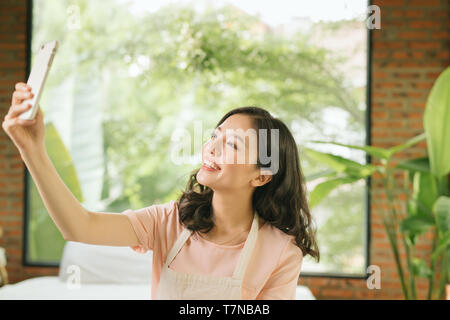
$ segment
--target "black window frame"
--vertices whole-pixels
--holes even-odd
[[[371,177],[366,178],[365,197],[365,222],[364,224],[366,236],[365,241],[365,273],[358,274],[350,273],[309,272],[301,272],[300,277],[317,277],[334,278],[357,279],[367,279],[369,275],[366,271],[370,265],[370,252],[371,234],[370,230],[371,216],[371,199],[370,195],[371,185]],[[25,165],[24,182],[24,214],[23,233],[22,256],[23,266],[28,267],[50,267],[59,268],[61,263],[49,262],[37,262],[29,261],[28,256],[28,222],[30,217],[28,201],[28,180],[29,172]],[[371,145],[371,98],[372,52],[372,29],[367,28],[367,52],[366,59],[367,67],[366,80],[366,106],[365,117],[366,137],[365,141],[366,145]],[[26,57],[26,79],[29,75],[31,66],[32,23],[33,5],[33,0],[27,0],[26,39],[27,44]],[[371,163],[371,155],[366,155],[366,163]],[[372,1],[368,0],[366,5],[370,6]]]

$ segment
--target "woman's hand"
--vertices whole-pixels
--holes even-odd
[[[5,117],[2,126],[3,129],[8,135],[22,154],[31,151],[35,151],[41,148],[45,149],[45,130],[42,113],[39,106],[34,120],[27,120],[19,119],[20,114],[28,110],[32,105],[28,103],[24,104],[23,101],[33,97],[30,86],[22,82],[18,82],[15,86],[15,90],[13,93],[11,106],[8,113]]]

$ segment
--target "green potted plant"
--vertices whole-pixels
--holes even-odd
[[[313,208],[334,189],[341,185],[352,183],[376,174],[381,176],[388,202],[388,207],[382,215],[383,222],[393,253],[402,289],[405,299],[417,299],[415,279],[421,277],[427,278],[429,283],[427,299],[442,299],[450,278],[450,190],[449,186],[450,160],[450,66],[435,81],[427,100],[423,121],[425,132],[400,145],[388,149],[371,146],[358,146],[326,141],[311,141],[315,143],[328,143],[362,151],[379,160],[379,164],[364,164],[333,154],[305,148],[307,154],[315,160],[323,163],[330,168],[321,175],[312,175],[317,179],[322,179],[310,193],[310,204]],[[425,139],[427,143],[427,157],[411,159],[396,164],[392,159],[394,155]],[[415,248],[417,237],[431,230],[434,236],[433,244],[429,263],[415,256]],[[405,250],[407,267],[409,274],[405,274],[400,257],[397,236],[398,231]],[[406,218],[401,218],[394,203],[395,200],[402,201],[406,210]],[[402,172],[405,180],[403,188],[398,186],[393,174],[398,171]],[[395,195],[399,191],[407,195],[401,199]],[[439,287],[435,290],[435,282],[439,276]],[[440,261],[441,267],[438,273],[437,264]]]

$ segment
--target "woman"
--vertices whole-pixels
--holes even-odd
[[[245,107],[232,110],[221,119],[210,139],[202,148],[202,167],[191,175],[185,192],[176,200],[136,210],[127,210],[122,213],[92,212],[84,209],[63,183],[47,155],[45,147],[43,116],[39,109],[35,120],[20,120],[17,116],[29,108],[21,103],[32,96],[30,87],[23,83],[17,83],[13,94],[11,107],[2,125],[17,147],[32,176],[49,213],[66,240],[95,244],[115,246],[129,246],[140,252],[153,251],[152,299],[295,299],[295,291],[304,255],[309,254],[319,262],[319,252],[305,195],[305,188],[295,140],[286,126],[263,109],[256,107]],[[263,164],[261,155],[270,155],[270,162]],[[272,133],[277,133],[278,140],[272,144]],[[261,132],[266,133],[266,139],[261,139]]]

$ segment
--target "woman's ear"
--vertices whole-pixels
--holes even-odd
[[[271,181],[272,177],[272,173],[270,170],[259,168],[259,176],[252,180],[252,186],[259,187],[257,186],[261,186]]]

